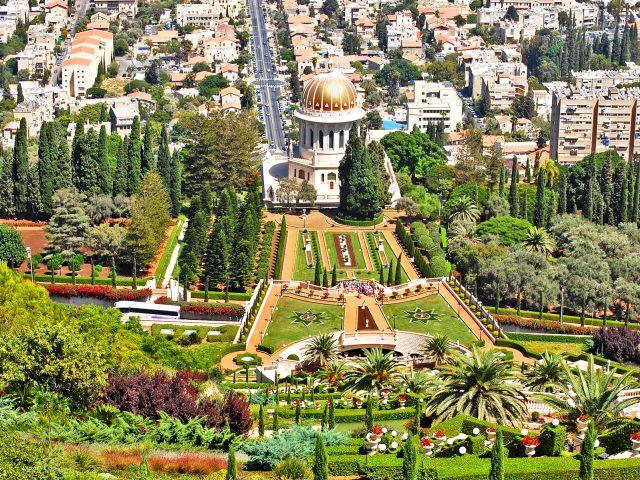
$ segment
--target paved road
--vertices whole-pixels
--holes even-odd
[[[273,71],[273,62],[269,49],[269,43],[265,15],[262,9],[262,0],[248,0],[248,5],[251,18],[254,38],[253,47],[254,62],[257,67],[255,83],[256,89],[260,88],[263,111],[267,137],[272,149],[277,153],[286,149],[286,142],[283,131],[277,99],[282,82]]]
[[[75,12],[73,16],[70,20],[70,26],[68,31],[71,39],[75,33],[78,21],[84,16],[90,0],[79,0],[76,6]],[[61,67],[61,61],[57,61],[50,79],[50,85],[56,85],[60,79]],[[65,41],[62,53],[62,58],[65,58],[71,46],[71,41],[65,39]]]

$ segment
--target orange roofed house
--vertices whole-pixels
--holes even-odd
[[[113,33],[97,30],[87,30],[76,35],[72,42],[70,55],[62,63],[62,86],[70,97],[82,97],[86,95],[87,90],[94,85],[100,65],[107,66],[113,59]]]

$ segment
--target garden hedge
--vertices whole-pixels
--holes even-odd
[[[640,431],[640,421],[636,420],[629,420],[617,429],[599,437],[600,445],[605,448],[608,454],[616,454],[631,448],[630,434]],[[640,464],[638,467],[640,472]]]
[[[383,215],[382,213],[372,220],[357,220],[348,218],[337,214],[333,219],[338,223],[349,226],[372,226],[380,224],[383,220]]]
[[[515,333],[506,332],[510,340],[519,341],[535,341],[542,342],[565,343],[571,343],[582,344],[591,337],[588,336],[580,336],[544,334]]]
[[[567,433],[566,426],[562,425],[554,426],[551,424],[547,424],[542,427],[540,437],[539,435],[540,444],[537,451],[538,455],[553,457],[561,456],[564,451],[564,443]]]
[[[329,474],[336,476],[354,476],[359,475],[368,480],[402,480],[402,458],[391,454],[378,454],[370,457],[365,455],[347,455],[329,456]],[[579,461],[573,457],[536,457],[532,458],[505,458],[505,480],[574,480],[578,479]],[[424,469],[425,479],[434,480],[487,480],[490,469],[490,459],[467,454],[453,458],[427,458],[421,455],[419,459],[419,466]],[[636,480],[640,463],[637,459],[620,459],[618,460],[598,460],[594,463],[596,480]]]
[[[415,414],[415,408],[408,407],[404,409],[390,410],[373,410],[375,422],[380,422],[392,420],[397,420],[412,419]],[[334,409],[336,423],[349,423],[364,422],[365,416],[365,408],[359,409]],[[322,419],[324,414],[323,408],[317,409],[312,409],[306,408],[301,410],[301,418]],[[278,416],[285,419],[295,418],[295,409],[288,407],[278,407]],[[310,395],[306,398],[310,399]]]
[[[55,275],[55,284],[71,284],[73,280],[71,276],[63,275]],[[47,274],[35,274],[34,279],[36,283],[46,283],[51,284],[51,275]],[[131,287],[133,282],[131,278],[118,278],[116,280],[116,286],[126,286]],[[111,286],[112,282],[111,278],[100,278],[96,277],[94,280],[95,285],[102,285]],[[81,285],[91,285],[91,277],[76,276],[76,284]],[[137,284],[139,288],[145,285],[147,281],[151,280],[152,277],[137,278]],[[27,280],[31,279],[30,273],[23,274],[23,278]]]
[[[519,316],[516,309],[501,307],[498,313],[500,315],[505,315],[518,316],[522,318],[528,318],[537,320],[539,315],[538,311],[521,310]],[[575,324],[581,325],[580,316],[563,314],[563,319],[564,323]],[[542,317],[543,320],[555,321],[559,321],[559,314],[547,312],[543,312]],[[602,319],[596,318],[592,319],[591,317],[585,316],[585,324],[589,325],[602,326]],[[624,325],[624,322],[608,319],[607,322],[607,326],[620,326]],[[640,330],[640,324],[636,323],[629,323],[628,327]],[[489,305],[485,305],[486,309],[494,311],[494,307]]]
[[[254,291],[249,291],[247,292],[229,292],[228,295],[229,300],[240,301],[249,301]],[[225,293],[218,291],[209,291],[208,296],[210,300],[223,300],[225,297]],[[205,296],[203,291],[195,290],[197,291],[191,291],[191,297],[201,299]]]
[[[278,240],[278,244],[276,250],[276,254],[274,270],[273,279],[281,279],[282,265],[284,256],[284,252],[286,241],[287,231],[286,220],[284,216],[283,216],[281,221]]]
[[[275,222],[271,221],[264,224],[264,230],[261,242],[261,247],[259,257],[257,263],[255,277],[256,283],[261,279],[267,280],[269,276],[269,272],[271,264],[272,250],[272,245],[276,227]]]

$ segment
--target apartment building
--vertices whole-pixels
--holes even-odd
[[[217,21],[220,17],[235,18],[246,8],[244,2],[240,0],[213,0],[198,4],[193,4],[189,3],[176,5],[176,20],[179,26],[191,25],[209,28],[213,28],[212,22]]]
[[[106,69],[113,57],[113,33],[97,30],[87,30],[76,35],[72,41],[70,56],[62,61],[62,86],[70,97],[85,96],[87,90],[94,85],[101,63]]]
[[[575,80],[575,87],[582,90],[599,90],[640,82],[640,66],[628,61],[627,64],[628,70],[598,70],[572,71],[572,75]]]
[[[437,83],[420,80],[414,82],[412,91],[407,92],[407,118],[408,130],[411,131],[416,126],[422,131],[426,131],[429,125],[436,124],[444,120],[445,133],[449,133],[457,129],[457,126],[463,123],[463,109],[462,102],[454,86],[449,82]]]
[[[467,89],[470,95],[473,99],[477,99],[484,95],[488,95],[490,100],[491,109],[498,110],[508,109],[517,95],[525,95],[528,89],[527,74],[527,66],[520,62],[496,62],[494,63],[471,63],[468,67],[467,71],[468,79]]]
[[[133,18],[137,15],[138,9],[138,0],[93,0],[94,11],[110,14],[126,14],[128,18]]]
[[[636,154],[640,154],[640,114],[638,114],[638,101],[640,97],[640,88],[619,89],[614,87],[596,90],[581,90],[570,87],[556,89],[552,94],[551,128],[550,137],[550,157],[561,164],[570,165],[591,154],[614,149],[626,162],[631,160]]]

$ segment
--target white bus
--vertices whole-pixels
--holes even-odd
[[[127,301],[119,301],[115,303],[115,308],[121,311],[123,315],[123,320],[127,320],[131,317],[136,317],[142,320],[174,320],[180,318],[180,305],[167,305],[141,302]]]

